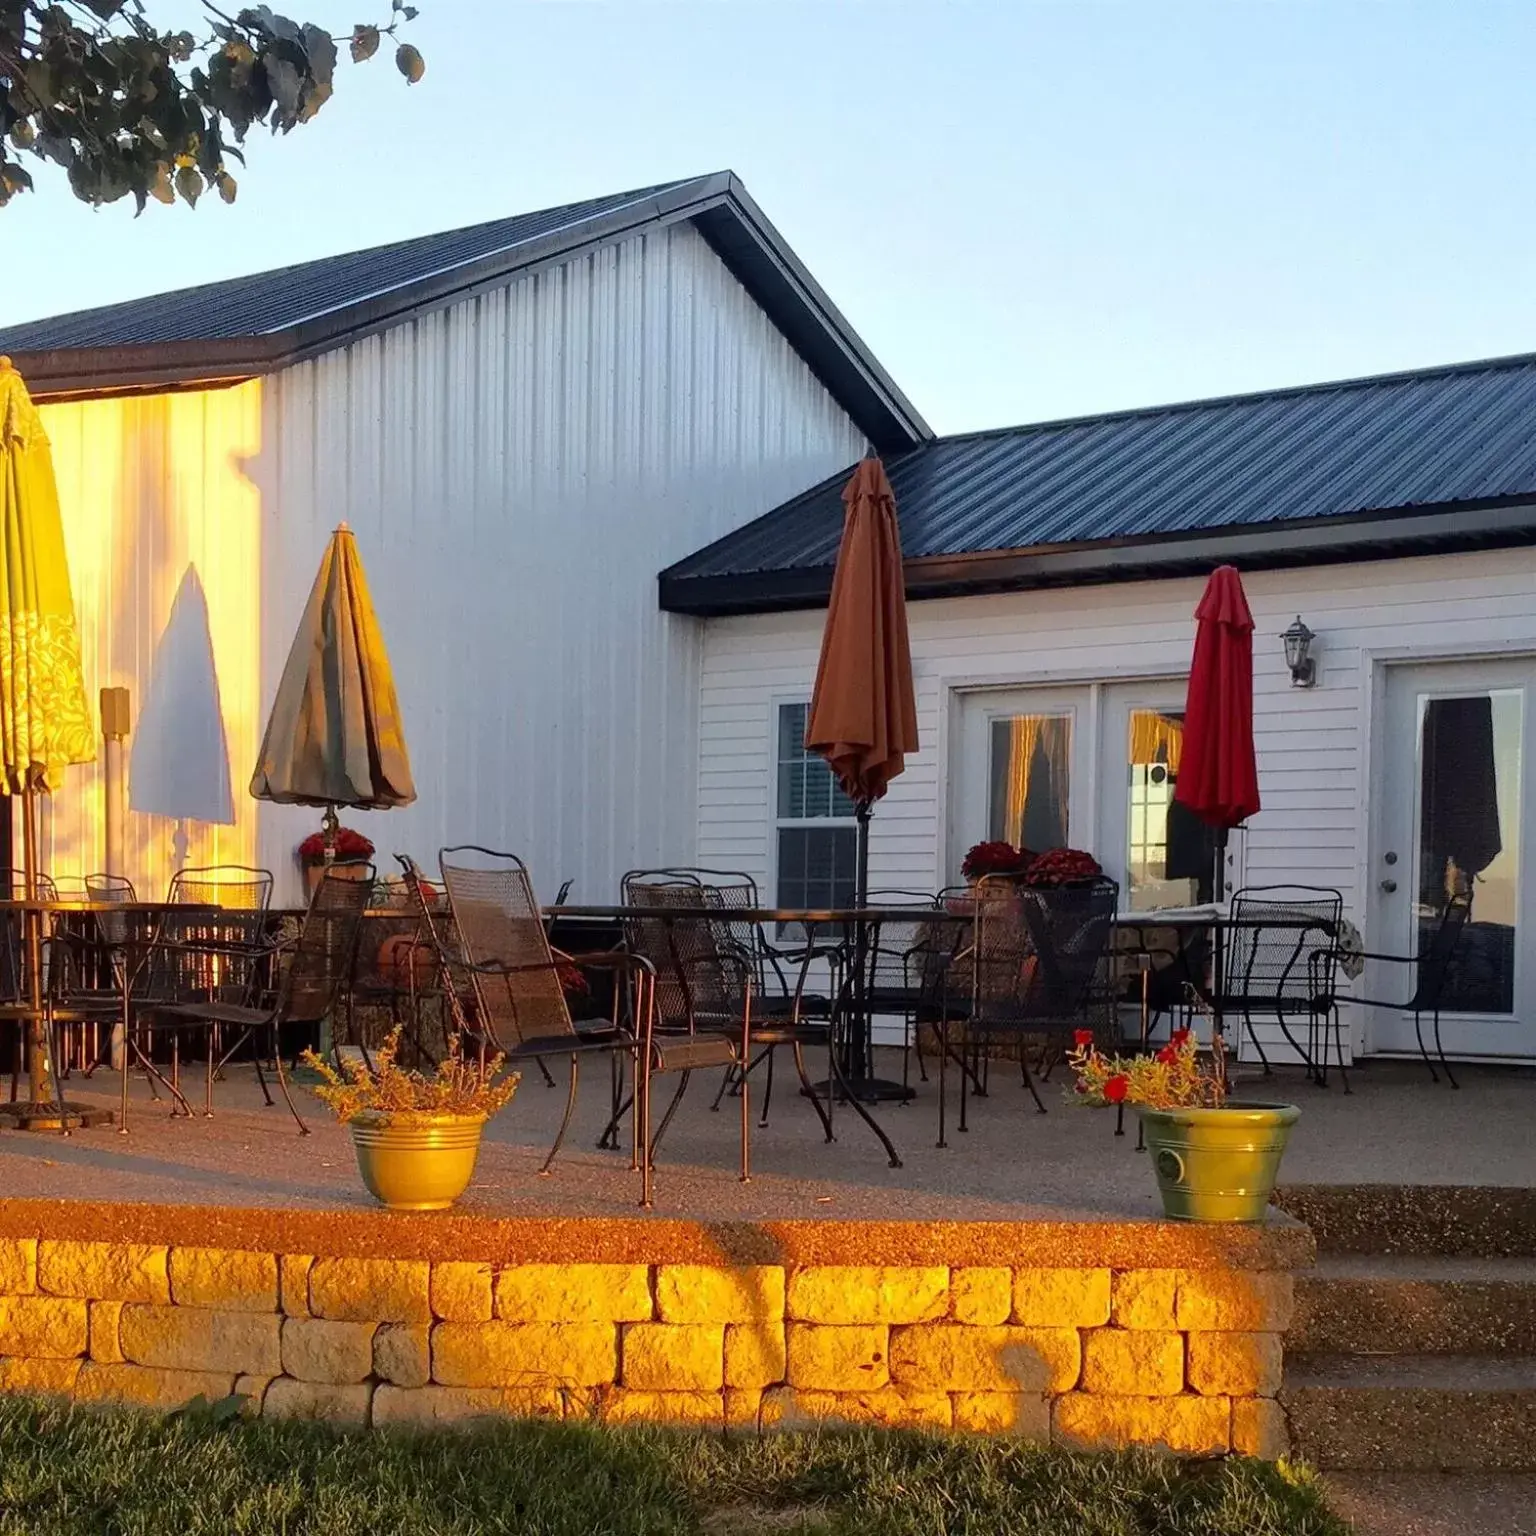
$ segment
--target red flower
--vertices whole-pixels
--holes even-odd
[[[1165,1065],[1172,1065],[1177,1062],[1179,1054],[1176,1044],[1169,1044],[1159,1049],[1155,1054],[1155,1061]]]
[[[1094,1043],[1094,1032],[1090,1029],[1077,1029],[1074,1034],[1074,1042],[1076,1047],[1080,1048],[1091,1047]]]
[[[1103,1093],[1106,1101],[1111,1104],[1119,1104],[1124,1102],[1127,1096],[1129,1085],[1127,1077],[1122,1074],[1118,1074],[1106,1080],[1103,1087]]]
[[[1187,1027],[1180,1027],[1171,1033],[1170,1044],[1173,1048],[1178,1049],[1187,1043],[1191,1036],[1191,1030]]]
[[[1095,878],[1103,872],[1099,864],[1089,853],[1067,848],[1057,848],[1041,854],[1029,864],[1025,879],[1031,886],[1055,886]]]
[[[1027,867],[1033,856],[1004,840],[979,842],[966,853],[961,868],[962,876],[968,880],[996,873],[1017,873]]]
[[[338,827],[335,840],[335,857],[340,860],[365,860],[371,858],[375,851],[375,845],[367,837],[351,828]],[[315,863],[323,860],[325,848],[323,832],[314,832],[301,841],[297,850],[299,859],[305,863]]]

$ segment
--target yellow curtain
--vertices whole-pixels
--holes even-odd
[[[1024,813],[1027,804],[1032,761],[1045,722],[1043,717],[1031,715],[1014,718],[1011,723],[1010,746],[1008,759],[1005,834],[1011,840],[1021,836]]]
[[[1149,766],[1159,762],[1165,763],[1171,775],[1178,775],[1182,750],[1183,724],[1153,711],[1139,710],[1132,712],[1130,734],[1130,763],[1134,766]]]

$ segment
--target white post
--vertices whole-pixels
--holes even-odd
[[[124,743],[129,731],[130,697],[128,688],[102,688],[100,698],[102,725],[104,740],[104,868],[106,873],[121,877],[126,875]],[[124,1046],[121,1020],[113,1026],[110,1060],[114,1070],[122,1070]]]

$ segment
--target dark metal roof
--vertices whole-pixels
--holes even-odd
[[[1536,355],[1482,362],[935,439],[886,461],[897,504],[910,594],[923,596],[1163,573],[1206,565],[1214,552],[1254,564],[1349,558],[1415,540],[1455,541],[1480,526],[1479,539],[1522,540],[1536,513],[1508,511],[1536,498]],[[842,524],[841,492],[847,470],[661,573],[662,605],[683,612],[716,613],[805,606],[825,600]],[[1424,515],[1458,508],[1459,520]]]
[[[151,297],[0,328],[0,353],[10,354],[39,398],[207,385],[251,377],[299,361],[531,269],[654,226],[690,219],[869,438],[886,452],[929,438],[931,432],[730,171],[672,182]]]

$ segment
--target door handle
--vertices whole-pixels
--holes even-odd
[[[1382,892],[1388,894],[1396,893],[1397,887],[1397,882],[1393,879],[1384,879],[1379,882],[1379,887]]]

